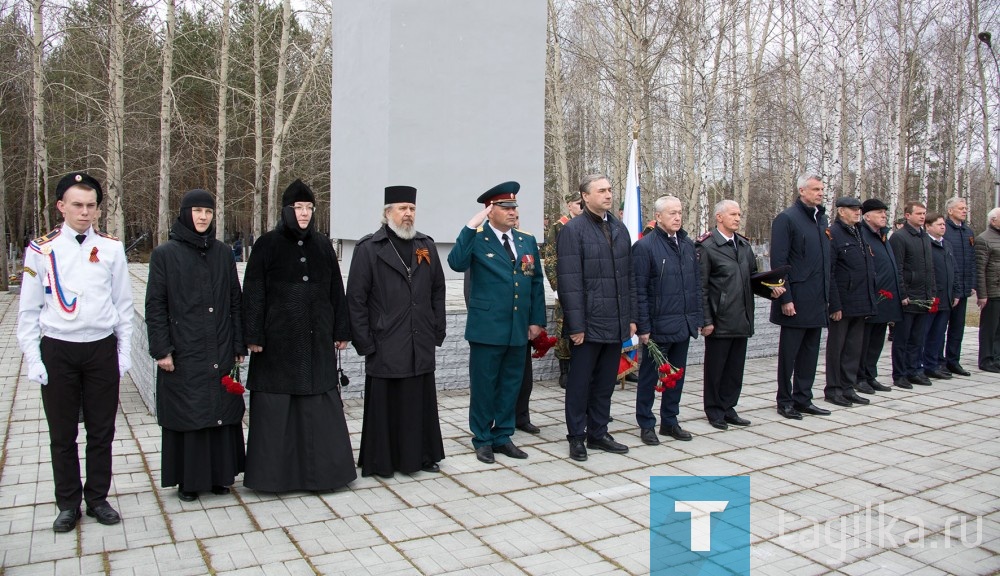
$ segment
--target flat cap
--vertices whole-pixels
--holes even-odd
[[[875,198],[871,198],[864,201],[862,205],[862,214],[872,211],[879,210],[888,210],[888,206],[880,200]]]
[[[836,200],[835,206],[839,208],[841,207],[852,208],[862,208],[862,203],[858,198],[851,196],[843,196]]]

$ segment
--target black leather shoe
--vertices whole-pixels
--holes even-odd
[[[182,501],[189,502],[197,500],[199,497],[197,492],[193,491],[186,491],[180,486],[177,493],[178,498]]]
[[[862,397],[855,393],[856,392],[851,391],[851,392],[844,394],[844,399],[854,404],[862,405],[866,405],[870,403],[869,399]]]
[[[895,387],[905,389],[912,389],[913,387],[905,377],[903,378],[899,378],[893,381],[893,386]]]
[[[531,434],[538,434],[541,429],[534,425],[530,422],[515,426],[519,430]]]
[[[919,375],[908,376],[907,379],[911,384],[929,386],[933,384],[925,375],[921,374]]]
[[[867,382],[870,388],[878,392],[888,392],[892,390],[892,388],[888,386],[882,384],[876,380],[872,380]]]
[[[724,420],[728,424],[738,426],[748,426],[752,423],[747,419],[743,418],[737,415],[727,415]]]
[[[528,454],[518,448],[513,442],[509,442],[500,446],[494,446],[493,449],[494,453],[499,453],[515,459],[524,459],[528,458]]]
[[[778,414],[788,419],[798,420],[802,420],[803,418],[802,414],[792,406],[784,406],[778,405],[777,410]]]
[[[211,492],[216,495],[226,495],[231,493],[230,487],[218,485],[213,485],[211,488]]]
[[[726,421],[722,420],[709,420],[709,424],[713,427],[720,430],[728,430],[728,425]]]
[[[494,455],[492,446],[487,445],[483,445],[475,449],[476,456],[478,460],[482,462],[487,464],[491,464],[495,463]]]
[[[53,524],[53,532],[62,533],[71,531],[75,528],[81,517],[80,508],[75,508],[73,509],[60,511]]]
[[[640,438],[643,443],[647,445],[653,446],[661,444],[658,437],[653,428],[641,428],[640,434]]]
[[[629,449],[626,445],[616,442],[610,434],[606,434],[602,437],[597,439],[588,438],[586,445],[588,449],[596,449],[618,454],[628,453]]]
[[[924,373],[926,377],[937,379],[951,379],[952,377],[951,373],[938,370],[925,370]]]
[[[662,435],[667,435],[677,440],[684,441],[689,441],[692,439],[692,435],[688,432],[684,430],[677,424],[671,425],[661,425],[659,432]]]
[[[119,515],[108,503],[104,502],[92,508],[88,506],[86,512],[87,516],[96,518],[96,519],[100,524],[109,525],[118,524],[121,519]]]
[[[1000,367],[995,363],[985,363],[979,366],[980,370],[993,373],[1000,373]]]
[[[425,462],[421,468],[422,471],[432,473],[440,473],[440,466],[435,462]]]
[[[853,405],[851,401],[846,399],[843,395],[837,394],[835,395],[825,396],[825,401],[838,406],[847,407],[852,407]]]
[[[876,390],[865,381],[858,381],[855,386],[855,390],[860,393],[867,394],[874,394]]]
[[[588,458],[587,449],[582,438],[569,439],[569,452],[570,458],[576,461],[586,461]]]
[[[965,377],[971,376],[972,375],[959,364],[955,363],[956,364],[948,364],[946,367],[948,371],[954,374]]]
[[[794,407],[801,413],[819,416],[826,416],[831,414],[830,410],[826,410],[818,407],[813,404],[809,404],[808,406],[798,406]]]

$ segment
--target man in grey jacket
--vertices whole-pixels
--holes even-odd
[[[977,304],[981,313],[979,336],[979,369],[989,372],[1000,373],[1000,207],[995,207],[988,214],[988,226],[976,239],[977,287]]]

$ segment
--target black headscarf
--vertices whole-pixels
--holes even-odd
[[[195,189],[185,193],[182,199],[177,223],[171,228],[171,236],[181,241],[189,243],[202,250],[206,249],[215,238],[216,226],[214,216],[207,230],[203,233],[199,233],[195,228],[192,215],[192,208],[197,207],[211,208],[214,212],[216,206],[214,197],[207,191],[200,189]]]
[[[303,240],[311,234],[314,228],[314,218],[310,219],[308,226],[304,229],[300,227],[296,218],[294,207],[295,202],[310,202],[315,206],[315,196],[309,187],[298,178],[285,189],[282,198],[282,204],[281,221],[279,226],[287,236],[299,240]]]

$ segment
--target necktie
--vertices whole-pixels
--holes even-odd
[[[678,248],[678,241],[676,236],[670,236],[669,238],[671,243],[675,249]]]
[[[84,234],[79,234],[75,237],[78,242],[78,243],[82,245],[86,239],[87,236]]]
[[[731,245],[732,249],[733,247],[734,252],[738,258],[738,248],[736,244],[735,239],[732,239],[727,242]]]
[[[509,243],[507,234],[503,234],[503,245],[509,257],[512,262],[516,259],[513,251]]]

